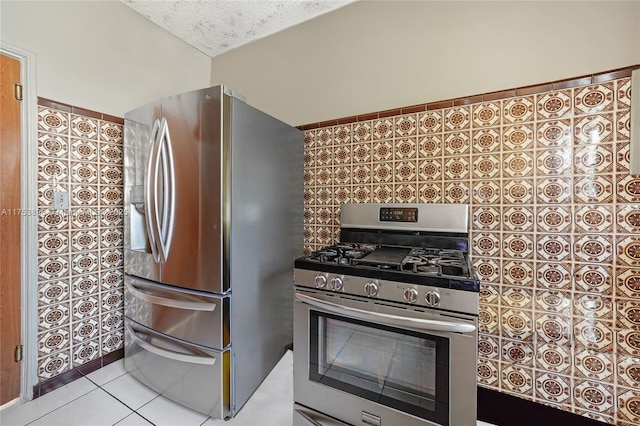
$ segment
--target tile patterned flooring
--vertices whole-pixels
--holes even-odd
[[[236,417],[227,422],[210,418],[181,406],[161,396],[140,383],[125,371],[122,359],[30,402],[11,405],[0,411],[0,425],[5,426],[56,426],[99,426],[106,425],[129,426],[212,426],[216,425],[241,426],[283,426],[292,424],[293,388],[293,356],[290,350],[283,357]],[[486,423],[478,422],[478,426],[492,426]]]

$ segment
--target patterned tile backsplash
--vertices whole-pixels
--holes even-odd
[[[305,130],[305,248],[306,252],[339,240],[339,205],[349,202],[364,203],[374,202],[469,203],[472,209],[471,257],[481,280],[478,382],[482,386],[617,425],[640,424],[640,176],[629,175],[630,103],[630,78],[621,78],[596,84],[484,102]],[[61,269],[76,267],[63,261],[56,266]],[[62,256],[55,254],[49,261],[56,262]],[[66,237],[61,236],[58,244],[63,245]]]
[[[43,381],[123,347],[123,125],[99,114],[101,118],[94,118],[95,113],[89,116],[51,107],[45,104],[38,107],[38,288],[38,380]],[[69,195],[70,209],[54,210],[53,191],[66,191]]]

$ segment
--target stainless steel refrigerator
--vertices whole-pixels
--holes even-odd
[[[125,368],[142,383],[172,400],[215,418],[230,418],[240,409],[281,357],[292,340],[292,312],[293,260],[302,254],[303,146],[302,132],[250,106],[224,87],[218,86],[167,98],[129,112],[125,119]]]

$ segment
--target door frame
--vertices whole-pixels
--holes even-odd
[[[38,329],[37,298],[38,291],[37,284],[38,269],[37,262],[37,221],[38,217],[37,196],[37,99],[36,76],[36,54],[32,52],[3,41],[0,47],[0,53],[20,61],[20,74],[23,87],[23,99],[20,106],[21,162],[21,207],[22,213],[21,232],[21,340],[24,347],[24,357],[20,367],[20,400],[25,401],[33,400],[33,388],[37,383],[37,333]]]

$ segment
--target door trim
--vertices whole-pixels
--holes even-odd
[[[28,285],[28,283],[37,283],[37,157],[37,99],[36,76],[36,54],[32,52],[3,41],[0,47],[0,52],[19,61],[21,78],[24,89],[23,101],[21,103],[21,210],[26,213],[22,216],[21,232],[21,339],[25,348],[23,360],[21,364],[20,397],[23,402],[33,399],[33,388],[37,383],[37,332],[38,328],[37,301],[37,285]]]

